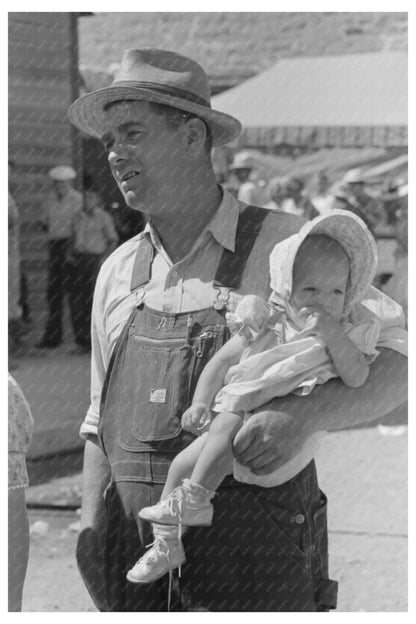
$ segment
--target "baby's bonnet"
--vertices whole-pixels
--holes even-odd
[[[272,294],[270,298],[273,303],[286,308],[291,297],[293,285],[293,269],[295,258],[300,246],[305,238],[313,234],[324,234],[334,239],[343,247],[347,254],[350,262],[350,273],[346,296],[344,315],[348,315],[354,305],[364,297],[372,283],[376,272],[378,258],[376,242],[374,238],[363,221],[351,211],[340,210],[334,210],[329,214],[317,217],[304,225],[297,233],[277,244],[270,255],[270,272]]]

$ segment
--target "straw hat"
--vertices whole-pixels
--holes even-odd
[[[253,167],[250,154],[246,152],[239,152],[234,155],[233,160],[229,167],[230,171],[242,169],[252,169]]]
[[[230,115],[211,109],[210,98],[210,90],[207,76],[201,66],[191,59],[173,52],[152,48],[130,49],[125,51],[112,85],[87,94],[75,101],[69,109],[69,117],[72,123],[85,133],[99,139],[103,133],[104,109],[107,104],[120,100],[134,100],[154,102],[171,106],[178,109],[195,114],[206,122],[211,131],[214,145],[225,144],[236,138],[241,130],[241,123]]]
[[[66,165],[62,165],[52,168],[49,172],[49,177],[53,180],[57,181],[61,181],[74,180],[76,177],[76,173],[74,169],[70,166]]]
[[[287,303],[291,297],[293,285],[293,267],[296,255],[304,239],[313,234],[324,234],[334,239],[343,247],[349,258],[350,264],[350,277],[345,300],[345,311],[348,312],[352,306],[364,297],[372,283],[376,272],[378,256],[376,243],[374,238],[363,221],[352,212],[334,208],[332,212],[309,221],[295,234],[279,243],[273,248],[270,258],[271,289],[282,297]]]

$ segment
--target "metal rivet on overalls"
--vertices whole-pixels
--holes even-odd
[[[305,520],[305,516],[301,513],[297,513],[293,518],[293,522],[294,522],[297,524],[303,524]]]

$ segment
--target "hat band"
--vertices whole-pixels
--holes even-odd
[[[115,87],[122,86],[147,89],[158,92],[162,94],[167,94],[200,105],[211,108],[210,102],[190,92],[174,87],[168,87],[159,83],[155,83],[142,81],[132,81],[119,81],[115,82],[110,86]]]

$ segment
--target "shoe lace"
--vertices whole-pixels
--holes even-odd
[[[182,537],[183,533],[182,514],[183,503],[185,499],[185,494],[182,487],[179,487],[174,490],[171,493],[167,498],[160,502],[164,505],[164,509],[171,515],[175,516],[178,521],[178,541],[180,541]],[[181,575],[181,567],[178,567],[179,579]]]
[[[146,546],[147,552],[142,556],[141,563],[145,565],[150,565],[155,562],[161,555],[166,556],[169,560],[169,548],[164,539],[159,538],[155,538],[153,542],[147,545]]]
[[[169,560],[169,555],[170,553],[168,543],[162,537],[156,537],[154,541],[146,546],[147,552],[142,557],[141,562],[145,565],[150,565],[157,560],[160,555],[165,556]],[[173,570],[169,568],[168,595],[168,602],[167,609],[169,613],[170,611],[173,581]],[[179,564],[178,569],[178,575],[181,579],[181,567]],[[178,541],[180,541],[180,533],[181,529],[179,529],[178,536]]]
[[[178,487],[170,493],[168,497],[161,502],[163,505],[165,511],[181,520],[182,514],[182,508],[185,495],[183,491],[182,487]]]
[[[164,538],[156,537],[154,541],[144,547],[148,550],[141,558],[141,564],[143,565],[150,566],[157,561],[158,557],[165,556],[169,560],[169,547]],[[173,579],[173,574],[171,569],[169,569],[168,596],[168,602],[167,609],[169,613],[170,611]]]

